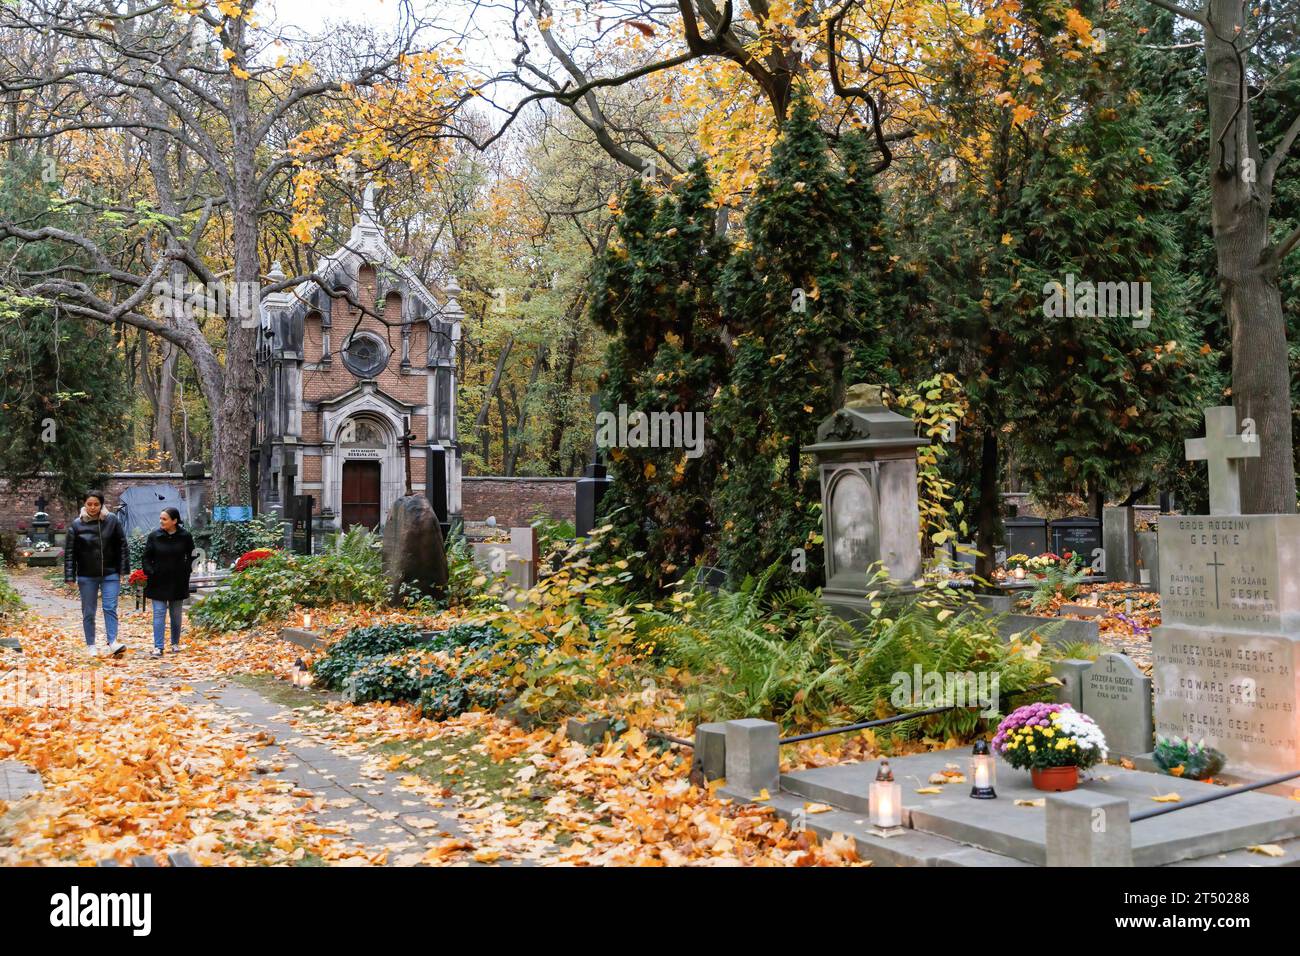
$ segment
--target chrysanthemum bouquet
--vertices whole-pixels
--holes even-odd
[[[1039,770],[1054,767],[1071,766],[1086,769],[1106,759],[1107,751],[1104,735],[1092,719],[1067,705],[1036,703],[1020,707],[1002,721],[992,742],[993,750],[1018,769]]]

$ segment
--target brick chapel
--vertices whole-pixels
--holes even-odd
[[[344,246],[318,263],[316,273],[327,288],[314,281],[262,297],[258,364],[261,385],[257,400],[252,475],[259,511],[288,512],[290,495],[311,495],[317,524],[344,530],[359,525],[377,527],[406,487],[406,448],[401,438],[408,426],[412,492],[428,496],[444,525],[461,514],[461,459],[456,430],[456,364],[463,314],[457,299],[460,290],[453,276],[436,295],[391,251],[375,221],[372,188],[367,188],[361,213]],[[278,262],[268,277],[272,282],[285,277]],[[352,306],[344,292],[382,319]]]

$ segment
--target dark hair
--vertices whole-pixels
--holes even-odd
[[[179,510],[174,507],[168,507],[162,510],[165,513],[180,525],[181,523],[181,516]]]
[[[83,498],[83,501],[90,498],[96,498],[100,503],[102,507],[105,503],[105,496],[102,491],[94,490],[89,490]]]

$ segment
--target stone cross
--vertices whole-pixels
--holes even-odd
[[[1206,460],[1208,465],[1210,514],[1241,514],[1240,474],[1238,460],[1248,458],[1259,458],[1260,448],[1256,434],[1240,435],[1236,433],[1236,414],[1233,406],[1219,406],[1205,409],[1206,437],[1185,440],[1185,458],[1190,461]]]
[[[416,438],[410,427],[410,421],[408,417],[403,417],[403,434],[400,439],[404,454],[405,476],[405,495],[409,496],[413,494],[411,475],[410,442]]]
[[[48,502],[42,493],[34,502],[39,513],[44,513]]]

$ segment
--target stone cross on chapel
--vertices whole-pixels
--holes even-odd
[[[1206,437],[1185,440],[1185,456],[1188,461],[1206,460],[1208,465],[1210,514],[1241,514],[1241,496],[1239,460],[1249,458],[1259,458],[1260,446],[1256,434],[1236,434],[1236,411],[1231,405],[1205,408]]]

